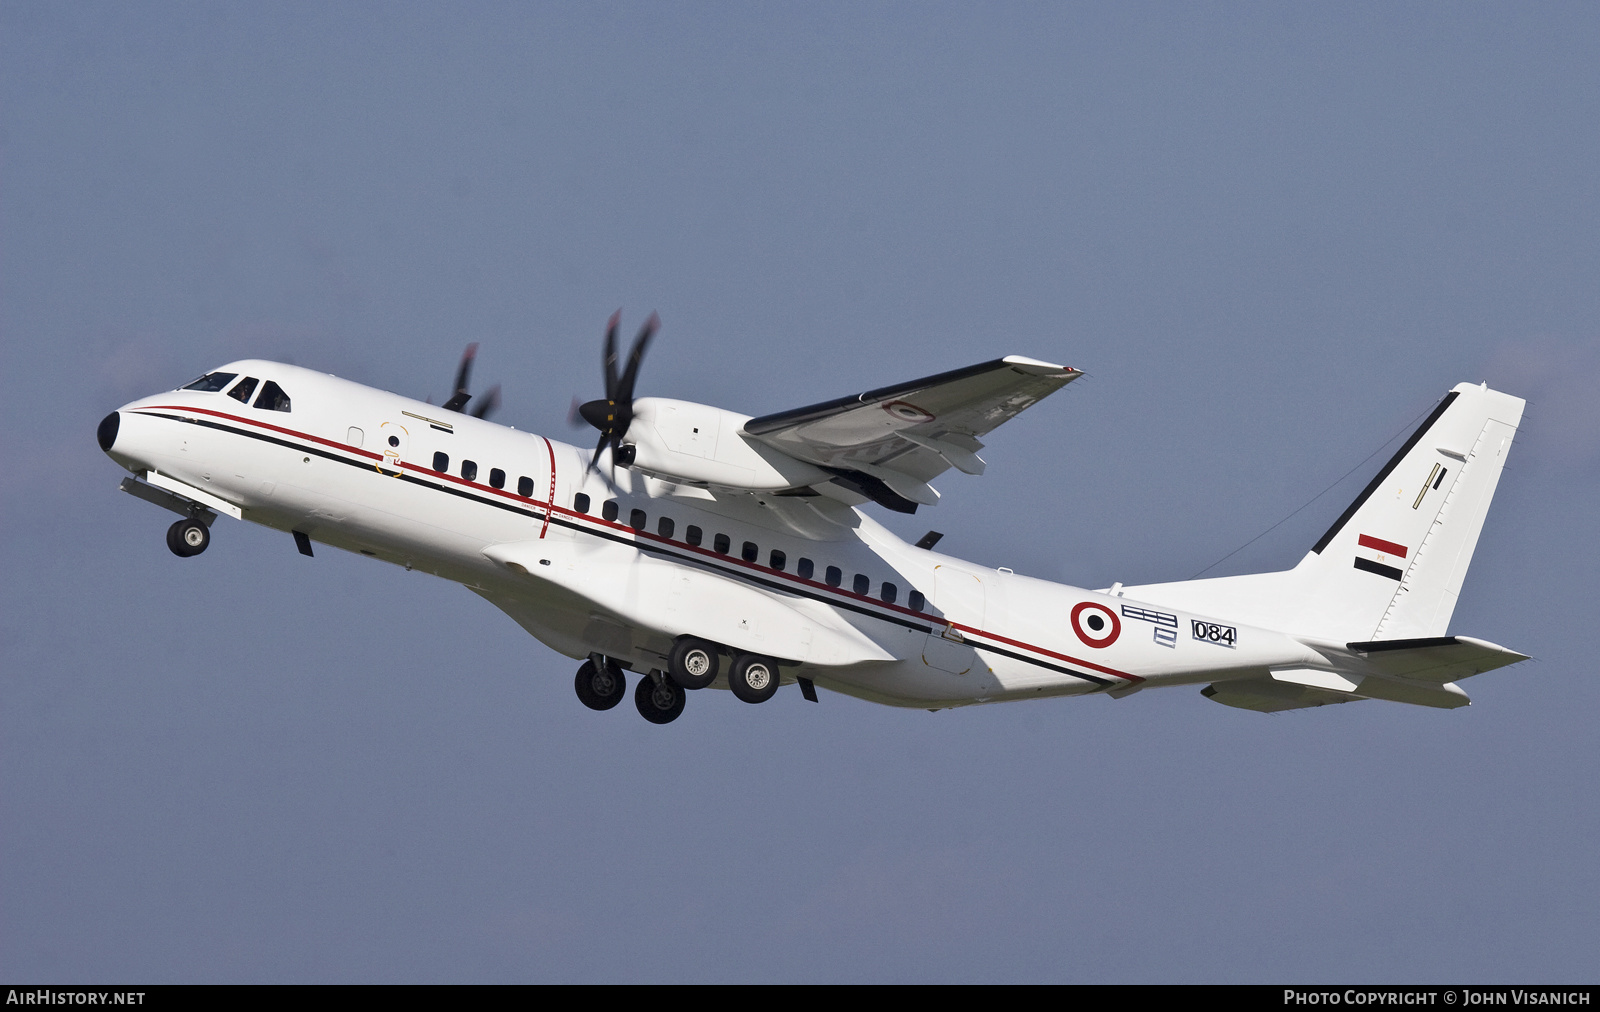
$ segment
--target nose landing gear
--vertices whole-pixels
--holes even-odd
[[[202,553],[209,544],[209,531],[206,525],[198,520],[191,518],[177,521],[169,527],[166,537],[169,549],[178,557],[191,557]]]

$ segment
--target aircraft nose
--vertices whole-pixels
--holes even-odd
[[[120,427],[120,412],[113,411],[100,422],[97,431],[97,438],[99,445],[103,451],[109,452],[115,444]]]

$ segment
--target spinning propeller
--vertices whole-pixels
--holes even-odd
[[[589,466],[594,467],[603,449],[610,444],[614,463],[627,467],[632,463],[634,448],[621,442],[633,418],[633,395],[638,372],[645,350],[659,326],[659,317],[653,312],[639,332],[633,344],[627,363],[619,377],[617,370],[617,334],[620,316],[620,309],[610,318],[604,342],[604,365],[605,397],[578,405],[577,414],[601,433]]]
[[[467,346],[461,360],[456,377],[454,394],[441,406],[447,410],[461,412],[471,398],[468,387],[468,383],[472,366],[479,346],[475,341]],[[496,384],[480,398],[477,406],[469,413],[478,418],[484,419],[498,407],[500,402],[500,385]]]

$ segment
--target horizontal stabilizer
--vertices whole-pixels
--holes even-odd
[[[1527,660],[1528,656],[1495,644],[1465,636],[1448,636],[1416,639],[1357,642],[1346,644],[1350,650],[1361,655],[1368,666],[1384,676],[1436,683],[1449,682]]]
[[[1528,656],[1489,642],[1463,636],[1348,642],[1349,656],[1323,649],[1341,670],[1303,668],[1274,670],[1268,676],[1215,683],[1201,692],[1218,703],[1267,713],[1369,698],[1447,709],[1470,705],[1470,700],[1454,681],[1522,661]]]

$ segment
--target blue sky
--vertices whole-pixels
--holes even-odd
[[[1600,336],[1600,23],[1592,5],[284,5],[11,4],[0,10],[0,461],[0,594],[0,972],[38,981],[1593,981],[1600,966],[1595,663]],[[1466,682],[1474,707],[1447,712],[1371,702],[1268,717],[1217,706],[1190,689],[924,713],[787,692],[760,708],[701,693],[671,727],[580,707],[569,664],[461,587],[329,551],[304,560],[284,534],[222,520],[204,557],[171,557],[161,511],[123,495],[91,432],[107,410],[241,356],[284,359],[411,395],[444,395],[464,344],[481,342],[476,384],[504,383],[502,421],[564,438],[570,398],[596,396],[604,319],[620,305],[629,329],[653,309],[664,319],[639,389],[764,414],[1010,353],[1069,363],[1089,375],[993,434],[985,477],[945,476],[938,508],[885,521],[910,538],[937,527],[953,554],[1087,587],[1192,577],[1355,472],[1210,575],[1291,566],[1379,466],[1383,447],[1457,381],[1485,381],[1530,403],[1451,629],[1519,648],[1537,660]]]

